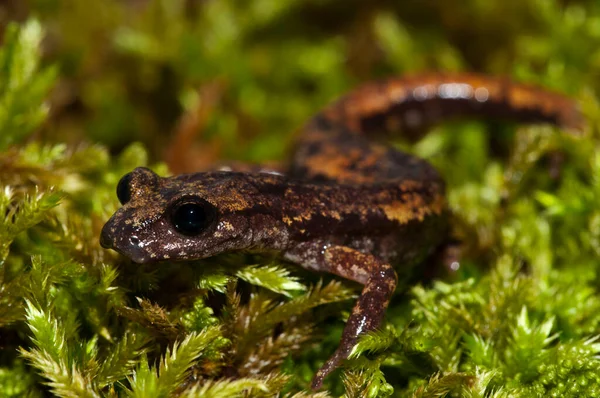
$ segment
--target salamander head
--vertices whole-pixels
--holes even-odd
[[[183,260],[204,258],[226,251],[244,249],[252,242],[249,232],[249,218],[243,212],[253,205],[245,199],[254,196],[253,188],[241,174],[220,172],[191,174],[167,178],[162,178],[146,168],[137,168],[121,179],[117,187],[117,195],[122,206],[109,220],[103,228],[101,235],[101,245],[105,248],[111,248],[139,263],[170,259]]]

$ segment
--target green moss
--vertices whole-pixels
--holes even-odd
[[[549,126],[521,127],[474,121],[438,126],[417,144],[401,144],[432,161],[447,178],[454,236],[465,244],[459,270],[440,270],[434,281],[417,282],[393,299],[383,328],[362,338],[344,368],[325,381],[330,395],[360,396],[469,397],[600,396],[600,343],[600,293],[598,289],[600,244],[600,108],[596,95],[600,73],[600,10],[595,2],[533,0],[514,2],[451,1],[423,4],[369,4],[358,1],[228,1],[199,2],[176,0],[78,2],[30,1],[27,22],[9,24],[0,35],[0,342],[0,396],[116,397],[197,396],[204,397],[265,396],[326,397],[307,390],[312,374],[335,349],[357,287],[344,281],[319,281],[320,276],[267,259],[229,255],[197,262],[136,265],[98,245],[101,226],[119,206],[114,190],[120,176],[138,166],[150,166],[163,176],[169,173],[165,151],[180,126],[198,117],[190,129],[199,137],[186,147],[191,159],[209,161],[230,158],[261,161],[282,158],[294,130],[323,104],[362,81],[395,74],[428,70],[473,70],[506,76],[566,92],[578,99],[589,124],[583,136],[577,138]]]

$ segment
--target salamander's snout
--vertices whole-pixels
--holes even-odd
[[[153,260],[153,256],[146,250],[144,250],[144,245],[141,238],[136,234],[132,233],[126,228],[120,228],[118,224],[113,221],[112,217],[102,229],[100,237],[100,245],[106,249],[112,249],[129,258],[136,263],[145,263]]]
[[[112,239],[109,234],[110,234],[108,230],[105,226],[102,230],[100,237],[100,244],[102,248],[107,249],[111,249],[112,247]]]

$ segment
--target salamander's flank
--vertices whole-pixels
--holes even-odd
[[[447,218],[444,180],[428,162],[377,142],[373,138],[395,133],[411,136],[436,123],[455,117],[483,117],[506,118],[522,122],[551,123],[570,131],[580,130],[584,121],[575,103],[566,97],[534,87],[516,84],[507,80],[469,74],[456,75],[432,75],[383,81],[366,85],[343,97],[312,118],[301,132],[287,173],[251,172],[247,169],[191,174],[162,178],[145,168],[138,168],[122,178],[116,190],[122,206],[103,227],[101,246],[114,249],[140,263],[162,260],[193,260],[231,251],[247,250],[277,252],[285,259],[305,268],[334,274],[363,284],[364,288],[348,320],[338,349],[316,374],[312,386],[318,390],[326,376],[346,359],[362,333],[379,327],[397,282],[397,273],[406,273],[434,250],[445,237]]]

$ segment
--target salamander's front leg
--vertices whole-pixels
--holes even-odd
[[[362,253],[356,250],[343,246],[328,246],[321,243],[307,243],[285,256],[294,261],[302,263],[306,267],[332,273],[351,280],[364,284],[364,288],[345,326],[338,349],[320,369],[314,377],[312,383],[312,388],[316,390],[320,388],[325,377],[340,365],[342,361],[348,357],[361,334],[368,331],[376,329],[381,323],[391,296],[397,286],[397,276],[391,265],[382,261],[375,256]],[[302,255],[302,247],[306,250]]]

